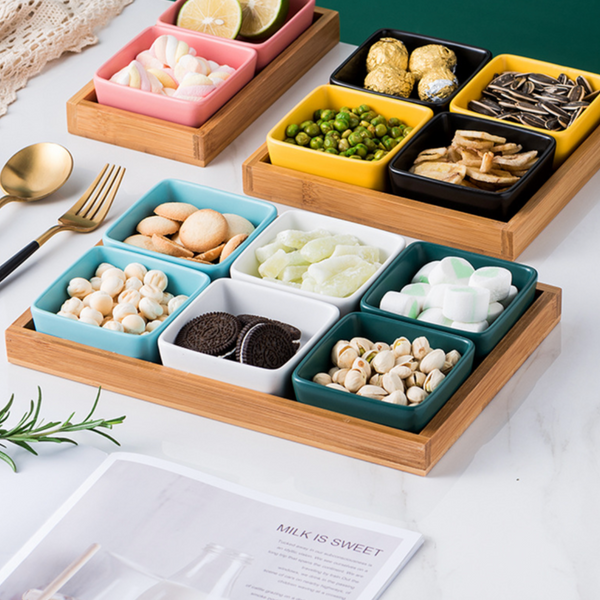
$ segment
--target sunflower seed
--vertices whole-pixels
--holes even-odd
[[[544,109],[548,113],[553,115],[557,117],[569,118],[570,116],[569,114],[557,105],[550,102],[545,102],[540,102],[540,107]]]
[[[495,117],[499,114],[497,112],[485,103],[481,101],[474,100],[468,103],[468,109],[478,113],[483,114],[489,116]]]
[[[585,88],[581,85],[575,85],[568,94],[568,98],[569,102],[576,102],[582,100],[585,94]]]
[[[520,119],[523,124],[528,125],[535,127],[542,128],[546,128],[546,120],[535,115],[526,113],[520,114]]]
[[[582,76],[577,76],[576,81],[577,85],[584,87],[586,95],[591,94],[593,91],[593,87],[592,89],[591,85],[586,78]]]
[[[528,79],[535,84],[539,84],[543,86],[548,85],[554,85],[560,83],[557,79],[543,74],[537,73],[532,73],[528,75]]]
[[[571,111],[580,108],[585,108],[589,106],[589,102],[579,101],[573,101],[575,102],[570,102],[561,106],[562,109],[566,111]]]
[[[588,102],[588,103],[595,99],[600,93],[600,89],[586,95],[582,100]]]

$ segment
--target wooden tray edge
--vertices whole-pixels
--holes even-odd
[[[9,362],[138,398],[206,417],[363,460],[420,475],[426,475],[560,320],[561,289],[538,283],[536,298],[530,308],[493,351],[477,368],[441,411],[420,434],[414,434],[349,417],[286,399],[223,383],[143,361],[96,349],[36,332],[28,308],[6,331],[6,349]],[[163,392],[165,379],[169,381],[169,394]]]

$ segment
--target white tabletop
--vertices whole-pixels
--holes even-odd
[[[102,417],[128,416],[114,431],[124,450],[166,458],[260,491],[384,523],[416,529],[425,535],[425,544],[382,597],[388,599],[403,597],[446,600],[539,598],[567,600],[597,598],[600,582],[596,562],[600,559],[598,505],[600,498],[600,411],[593,377],[598,368],[598,320],[600,231],[600,173],[595,176],[517,260],[538,269],[540,281],[563,288],[562,321],[429,474],[420,477],[104,391],[97,412]],[[91,78],[94,70],[169,6],[165,0],[144,0],[135,2],[98,34],[100,42],[78,54],[66,54],[32,78],[0,121],[0,165],[22,147],[43,140],[65,145],[74,156],[74,171],[68,183],[51,198],[35,205],[9,204],[0,211],[0,263],[53,224],[87,186],[105,162],[124,165],[128,170],[112,212],[114,218],[164,178],[178,178],[242,194],[242,162],[264,141],[267,130],[313,87],[327,82],[330,74],[353,48],[341,43],[204,169],[68,134],[65,102]],[[116,447],[89,432],[76,435],[80,447],[47,445],[36,458],[17,448],[7,448],[21,470],[16,475],[0,462],[0,563],[1,567],[46,519],[85,475]],[[100,238],[103,230],[90,235],[59,233],[0,286],[0,325],[6,329],[53,279]],[[41,386],[44,399],[42,414],[48,420],[66,418],[74,409],[83,418],[96,395],[93,387],[9,364],[3,346],[0,358],[0,406],[15,393],[14,417],[23,413]]]

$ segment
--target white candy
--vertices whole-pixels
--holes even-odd
[[[142,296],[155,300],[160,303],[162,299],[163,295],[163,291],[160,289],[152,285],[143,285],[139,291]]]
[[[133,304],[127,303],[121,303],[114,306],[113,311],[113,319],[120,322],[128,315],[137,315],[137,308]]]
[[[177,310],[187,301],[188,297],[184,295],[178,295],[169,300],[168,305],[168,315],[173,314]]]
[[[58,312],[57,315],[71,319],[76,320],[78,320],[78,316],[71,312],[62,311],[62,310]]]
[[[136,278],[142,280],[147,272],[147,268],[140,263],[130,263],[125,267],[124,272],[127,278],[127,279],[132,278]]]
[[[454,321],[450,326],[452,328],[472,332],[481,332],[488,328],[489,325],[486,319],[482,321],[469,323],[465,322]]]
[[[504,311],[504,307],[501,303],[497,302],[491,302],[488,308],[488,314],[486,319],[489,324],[493,323],[500,315]]]
[[[149,321],[146,325],[146,329],[144,330],[148,333],[153,331],[162,325],[162,321],[157,319],[155,320]]]
[[[419,306],[419,312],[423,310],[426,299],[431,289],[431,285],[424,283],[416,283],[410,284],[404,286],[400,291],[403,294],[409,296],[417,301]]]
[[[507,308],[508,306],[514,299],[518,293],[518,289],[513,285],[511,285],[508,296],[499,302],[505,307],[503,308]]]
[[[142,297],[139,291],[132,289],[125,289],[118,295],[118,303],[128,303],[132,304],[137,308],[138,308],[140,301]]]
[[[487,288],[464,286],[451,286],[445,292],[442,310],[445,317],[454,321],[473,323],[479,322],[485,320],[487,316],[490,296],[490,292]]]
[[[380,309],[397,314],[402,316],[406,316],[410,318],[417,318],[420,311],[418,301],[414,298],[408,295],[400,293],[400,292],[388,291],[382,298],[380,302]]]
[[[110,277],[117,277],[125,283],[126,277],[124,271],[118,268],[111,266],[112,267],[103,271],[101,277],[102,281],[104,281]]]
[[[79,317],[79,321],[98,326],[102,323],[104,317],[103,317],[102,313],[95,309],[90,307],[84,307],[81,311]]]
[[[139,291],[143,285],[143,283],[141,279],[135,277],[131,277],[126,280],[125,285],[125,289],[128,290],[134,290]]]
[[[110,269],[115,267],[109,263],[105,262],[100,264],[97,268],[95,272],[95,276],[98,277],[102,277],[102,274],[109,269]]]
[[[101,282],[102,281],[100,277],[96,276],[97,277],[93,277],[90,279],[90,283],[94,291],[96,291],[100,290]]]
[[[417,320],[440,325],[446,326],[450,326],[453,321],[449,319],[444,316],[441,307],[433,307],[425,310],[418,315]]]
[[[432,261],[422,266],[413,277],[411,283],[430,283],[429,278],[429,274],[434,267],[441,262],[437,259],[436,261]]]
[[[67,293],[72,297],[83,298],[87,295],[91,293],[93,290],[92,286],[88,280],[80,277],[77,277],[70,280],[67,290]]]
[[[124,332],[124,328],[122,324],[122,323],[119,322],[111,319],[111,320],[104,321],[106,322],[101,326],[104,328],[113,331]]]
[[[103,316],[107,316],[111,313],[113,306],[113,297],[104,291],[96,291],[88,296],[88,306],[100,312]]]
[[[165,273],[159,270],[154,269],[147,272],[144,277],[143,281],[145,285],[151,286],[158,289],[162,292],[165,290],[168,284],[168,279]]]
[[[76,297],[71,297],[62,304],[60,311],[63,313],[71,313],[75,316],[79,316],[80,313],[84,305],[81,299]]]
[[[476,287],[486,288],[490,290],[490,302],[494,302],[502,300],[508,296],[512,282],[512,274],[507,268],[491,266],[477,269],[471,276],[469,280],[469,285]]]
[[[438,264],[433,267],[429,273],[429,284],[434,285],[445,283],[456,285],[467,285],[474,269],[468,261],[462,258],[453,256],[443,258]]]
[[[100,290],[108,294],[112,297],[116,296],[123,290],[124,286],[124,279],[122,279],[118,276],[108,276],[102,278]]]
[[[126,333],[136,334],[140,334],[145,331],[146,324],[144,320],[140,315],[136,314],[128,314],[122,319],[121,323],[123,326]]]
[[[143,296],[139,303],[139,311],[142,316],[148,320],[154,320],[163,314],[163,309],[161,305],[155,300]]]

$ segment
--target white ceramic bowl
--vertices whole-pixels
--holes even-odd
[[[222,278],[214,281],[167,327],[159,338],[158,345],[163,365],[197,375],[271,394],[292,397],[291,373],[307,352],[339,317],[339,310],[331,304],[298,295],[293,296],[280,290],[260,286],[243,281]],[[235,315],[244,314],[253,314],[281,321],[297,327],[302,333],[299,349],[292,359],[278,369],[265,369],[201,353],[178,346],[174,342],[181,328],[188,322],[196,317],[213,311],[228,312]]]
[[[400,235],[344,220],[300,210],[292,210],[283,213],[272,222],[247,246],[233,263],[230,270],[230,276],[234,279],[252,282],[262,287],[278,289],[299,296],[316,299],[333,304],[339,309],[342,316],[358,309],[359,302],[364,293],[393,259],[406,245],[405,239]],[[379,247],[382,267],[351,295],[341,298],[302,290],[274,280],[263,279],[258,272],[259,264],[255,255],[256,249],[273,241],[279,232],[292,229],[308,232],[317,229],[324,229],[333,234],[350,234],[356,236],[362,244]]]

